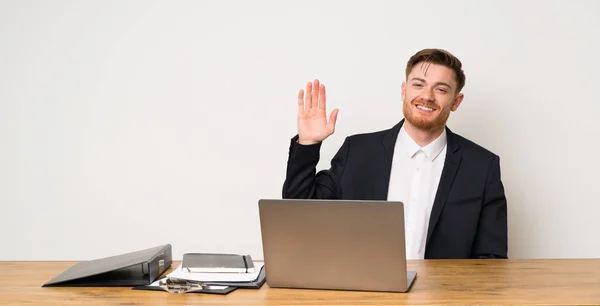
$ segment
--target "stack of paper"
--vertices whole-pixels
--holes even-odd
[[[255,263],[255,272],[249,273],[196,273],[184,272],[181,265],[180,265],[172,272],[166,276],[169,277],[194,281],[206,283],[220,283],[225,282],[229,283],[246,282],[252,282],[258,279],[259,275],[262,270],[264,263]]]
[[[202,293],[207,293],[226,294],[239,288],[249,288],[258,289],[264,284],[265,280],[264,262],[256,263],[255,264],[255,272],[249,273],[222,273],[218,272],[212,273],[200,273],[184,272],[181,264],[173,271],[164,277],[156,281],[149,285],[136,287],[133,289],[142,290],[163,290],[173,292],[173,290],[168,290],[161,286],[161,282],[169,279],[179,283],[186,283],[194,285],[175,293],[195,292]]]

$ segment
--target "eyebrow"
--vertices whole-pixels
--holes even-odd
[[[437,82],[433,85],[437,86],[440,85],[446,86],[450,88],[453,88],[450,85],[444,82]],[[423,83],[427,83],[426,80],[425,80],[421,78],[415,78],[417,77],[413,78],[410,80],[415,80],[423,82]]]

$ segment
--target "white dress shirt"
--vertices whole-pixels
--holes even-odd
[[[405,206],[405,223],[407,259],[423,259],[431,210],[437,190],[445,160],[447,140],[445,131],[435,140],[424,147],[420,147],[407,133],[402,125],[395,145],[388,192],[388,201],[402,201]]]

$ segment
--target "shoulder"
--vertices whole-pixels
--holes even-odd
[[[351,141],[356,143],[369,142],[380,142],[386,139],[393,139],[395,140],[402,125],[404,120],[391,127],[386,129],[354,134],[347,137],[347,141]]]
[[[499,157],[497,154],[486,148],[465,137],[458,134],[453,134],[454,139],[462,155],[467,158],[476,161],[484,161],[487,163],[499,159]]]
[[[346,137],[346,141],[345,141],[348,145],[352,145],[355,149],[357,147],[366,148],[371,148],[373,149],[379,147],[388,136],[393,136],[394,132],[392,127],[389,129],[375,131],[353,134]],[[397,135],[397,132],[394,134]]]
[[[385,129],[387,130],[382,130],[378,131],[361,133],[351,135],[347,137],[347,138],[351,140],[362,141],[366,141],[378,139],[382,139],[386,135],[389,133],[390,129]]]

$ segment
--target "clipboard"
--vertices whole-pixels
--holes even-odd
[[[170,278],[168,275],[156,281],[149,285],[133,287],[133,290],[145,290],[166,291],[170,293],[180,294],[183,293],[199,293],[222,294],[227,294],[238,289],[260,289],[266,281],[266,272],[263,264],[258,276],[255,280],[245,282],[235,281],[231,282],[211,281],[205,282],[195,281],[191,281],[183,279]]]
[[[183,282],[179,284],[172,284],[169,286],[165,284],[169,281],[168,277],[164,277],[151,284],[143,286],[138,286],[131,289],[136,290],[145,290],[162,291],[166,291],[170,293],[180,294],[185,293],[198,293],[217,294],[224,295],[234,291],[239,287],[227,286],[210,286],[212,285],[205,286],[198,284],[191,283],[187,283]]]

